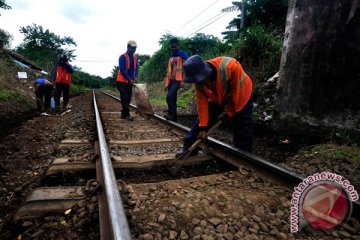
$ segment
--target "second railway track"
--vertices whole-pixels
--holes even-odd
[[[352,220],[346,225],[334,231],[314,231],[310,228],[305,228],[301,233],[291,234],[289,224],[292,187],[302,179],[294,173],[290,173],[255,156],[242,153],[241,160],[236,149],[211,138],[200,154],[184,160],[184,167],[174,176],[169,173],[166,167],[174,158],[176,150],[181,146],[186,128],[176,124],[172,124],[157,116],[146,116],[139,114],[133,109],[134,121],[128,121],[120,118],[120,102],[100,92],[96,93],[97,106],[105,135],[104,139],[109,150],[108,155],[114,174],[115,185],[110,189],[106,180],[107,171],[101,163],[104,156],[95,121],[93,98],[89,92],[83,99],[83,106],[75,106],[67,118],[68,127],[59,146],[51,166],[47,169],[41,186],[30,193],[25,202],[14,215],[13,222],[8,224],[14,236],[21,236],[25,239],[205,239],[307,239],[355,237],[359,235],[356,220]],[[113,195],[112,190],[119,193],[121,203],[117,202],[117,197]],[[105,174],[100,173],[101,167]]]

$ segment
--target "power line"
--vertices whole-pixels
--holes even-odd
[[[217,0],[214,1],[214,2],[207,7],[194,17],[190,20],[187,22],[176,31],[177,32],[184,28],[186,26],[190,23],[195,19],[201,15],[207,10],[211,7],[217,2],[219,1]]]
[[[223,12],[221,12],[219,13],[213,17],[212,17],[209,19],[198,25],[198,26],[202,26],[213,20],[213,19],[218,17],[218,16],[223,14]],[[199,27],[195,27],[190,31],[188,32],[190,32]],[[185,33],[184,35],[186,35]]]
[[[226,12],[225,14],[219,17],[213,21],[207,24],[201,28],[188,35],[187,37],[189,37],[194,34],[205,28],[213,23],[217,21],[223,17],[230,13],[231,12]],[[223,13],[223,12],[221,13],[210,19],[210,20],[214,18],[218,16]],[[206,22],[210,21],[209,20],[207,21]]]

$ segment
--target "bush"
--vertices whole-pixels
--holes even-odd
[[[260,24],[255,25],[251,26],[244,31],[240,33],[239,39],[235,42],[233,47],[231,51],[231,55],[235,56],[241,63],[244,66],[245,72],[247,68],[252,70],[250,75],[254,81],[261,81],[270,77],[278,71],[280,62],[281,54],[282,43],[283,41],[282,37],[276,36],[272,30]]]

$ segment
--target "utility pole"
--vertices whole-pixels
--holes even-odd
[[[245,17],[246,19],[245,14],[245,9],[246,11],[245,6],[245,2],[244,0],[242,1],[241,12],[241,18],[240,29],[243,29],[245,26],[245,19],[246,21]]]

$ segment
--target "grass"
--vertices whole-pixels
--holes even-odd
[[[147,88],[149,96],[149,100],[151,104],[155,104],[165,106],[167,105],[166,100],[166,91],[162,90],[164,89],[164,83],[162,82],[158,82],[154,83],[149,83],[147,84]],[[177,105],[180,107],[187,107],[192,102],[194,102],[195,94],[195,90],[193,86],[188,84],[184,87],[179,89],[178,94]]]
[[[17,102],[24,106],[30,107],[34,104],[33,103],[27,94],[22,92],[18,92],[6,89],[0,89],[0,101],[8,102],[9,101],[14,102],[12,103]]]
[[[4,89],[0,89],[0,101],[7,101],[11,99],[15,96],[17,96],[14,94],[16,93],[10,90]]]
[[[308,152],[303,155],[307,156],[311,156],[316,153],[316,156],[330,160],[344,159],[353,160],[359,162],[360,162],[360,151],[359,147],[355,146],[350,146],[340,145],[330,143],[324,144],[318,145],[314,147]]]
[[[150,98],[149,100],[151,104],[161,105],[165,105],[163,106],[167,105],[166,100],[166,98],[164,97],[160,98]]]

